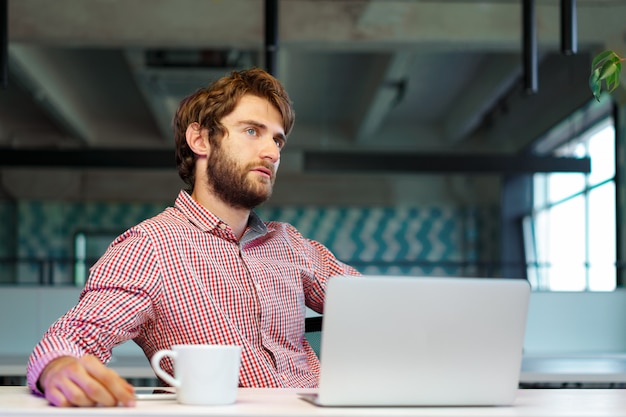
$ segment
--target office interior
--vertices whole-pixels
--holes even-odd
[[[174,162],[171,118],[180,98],[230,71],[255,66],[268,68],[283,82],[294,103],[297,122],[284,150],[273,197],[256,211],[265,219],[291,222],[306,236],[326,244],[338,257],[366,274],[528,279],[533,287],[524,352],[549,355],[626,354],[626,295],[623,278],[626,193],[623,167],[626,132],[626,91],[624,85],[595,101],[588,86],[592,58],[608,48],[626,57],[626,3],[609,0],[558,1],[458,0],[443,1],[191,0],[6,0],[5,70],[0,95],[0,325],[0,355],[27,355],[46,328],[76,301],[89,267],[117,234],[171,205],[182,186]],[[117,348],[122,355],[143,355],[131,342]]]

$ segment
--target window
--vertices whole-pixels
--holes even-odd
[[[89,269],[106,250],[113,240],[119,235],[119,231],[113,232],[81,232],[75,233],[74,240],[74,285],[80,286],[84,286],[88,276]]]
[[[615,131],[612,119],[606,118],[588,130],[554,149],[554,156],[589,157],[591,161],[591,172],[587,174],[577,173],[561,173],[535,174],[533,180],[533,212],[523,220],[528,277],[534,289],[558,291],[610,291],[616,288],[616,240]]]

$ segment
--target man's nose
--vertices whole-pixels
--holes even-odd
[[[277,162],[280,158],[280,149],[273,137],[269,136],[269,137],[263,139],[262,158],[270,159],[273,163]]]

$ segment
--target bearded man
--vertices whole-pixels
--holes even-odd
[[[336,275],[359,275],[356,270],[341,262],[322,244],[304,237],[288,223],[262,221],[252,210],[271,196],[282,151],[295,120],[291,101],[279,81],[263,70],[255,68],[231,73],[182,100],[173,121],[178,172],[188,187],[179,193],[175,205],[129,229],[114,240],[106,252],[92,268],[77,305],[52,325],[35,348],[29,360],[27,378],[30,389],[56,406],[134,406],[134,388],[107,365],[115,346],[129,340],[139,344],[149,360],[157,351],[179,344],[234,344],[242,347],[239,383],[241,387],[317,387],[319,374],[319,360],[304,337],[305,307],[322,313],[327,280]],[[172,361],[165,361],[163,368],[173,375]]]

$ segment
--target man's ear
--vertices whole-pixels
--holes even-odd
[[[186,139],[187,143],[190,148],[196,155],[201,156],[207,156],[210,150],[208,140],[208,136],[202,134],[203,130],[199,123],[195,122],[189,125],[186,131]]]

